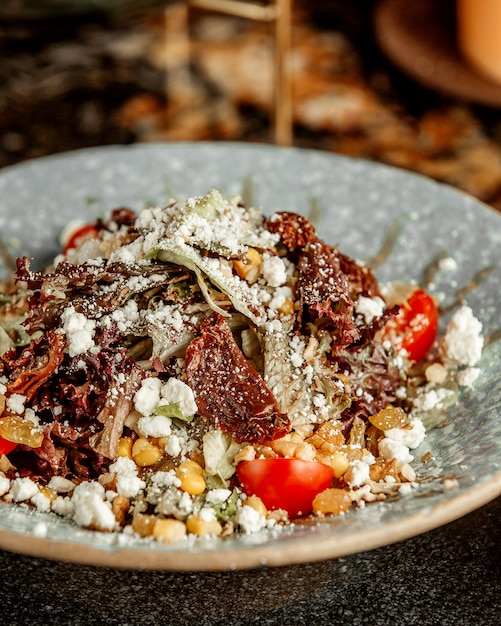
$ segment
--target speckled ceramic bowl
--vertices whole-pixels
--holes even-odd
[[[355,258],[369,258],[378,252],[391,223],[398,222],[402,230],[390,257],[378,272],[380,280],[419,279],[427,263],[442,250],[455,259],[458,268],[438,275],[435,289],[449,297],[483,268],[498,264],[501,239],[501,215],[462,193],[424,178],[392,168],[320,152],[242,144],[182,143],[89,149],[30,162],[0,171],[0,233],[14,255],[32,255],[40,267],[58,251],[57,235],[71,218],[93,219],[103,211],[123,205],[138,209],[146,203],[162,204],[173,191],[180,195],[197,195],[216,187],[228,194],[253,189],[254,203],[263,207],[265,213],[286,210],[308,213],[313,205],[318,209],[318,230],[323,239]],[[281,565],[328,559],[389,544],[447,523],[483,505],[501,492],[501,343],[495,342],[486,348],[481,364],[482,372],[473,389],[464,395],[448,415],[451,425],[431,431],[415,455],[415,470],[424,479],[418,489],[403,498],[354,509],[344,516],[305,526],[300,524],[280,533],[268,533],[169,546],[80,529],[62,519],[17,506],[0,503],[0,547],[26,554],[81,563],[117,567],[183,570],[217,570],[249,568],[260,564]],[[501,270],[499,266],[466,298],[488,335],[501,328]],[[444,489],[444,478],[453,479],[455,489]],[[430,450],[432,459],[424,465],[420,459]]]

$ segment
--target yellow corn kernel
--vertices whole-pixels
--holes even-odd
[[[206,483],[204,477],[200,475],[193,472],[186,472],[177,477],[181,480],[180,489],[184,491],[190,495],[196,496],[201,494],[205,491],[206,487]]]
[[[195,461],[191,460],[186,460],[179,465],[177,469],[178,478],[182,477],[178,474],[194,473],[202,476],[204,471],[203,467]]]
[[[187,532],[186,524],[182,521],[170,518],[164,519],[157,519],[154,524],[152,534],[155,538],[165,542],[173,542],[181,540],[186,536]]]
[[[352,503],[351,498],[346,490],[335,488],[330,488],[323,491],[316,496],[313,501],[313,510],[316,515],[320,517],[327,515],[338,515],[347,511]]]
[[[207,536],[220,536],[222,532],[222,525],[216,519],[210,520],[206,520],[195,514],[191,514],[188,518],[186,522],[187,531],[200,537]]]
[[[153,535],[153,529],[158,519],[155,516],[146,514],[139,513],[134,515],[132,521],[132,527],[134,531],[142,537],[147,537]]]
[[[294,313],[294,302],[290,299],[286,299],[284,302],[278,309],[279,312],[284,315],[290,315]]]
[[[145,467],[153,465],[162,458],[163,454],[160,448],[144,438],[139,438],[134,443],[132,447],[132,458],[139,467]]]
[[[338,478],[345,474],[349,467],[350,463],[348,457],[342,452],[336,452],[329,456],[329,465],[332,467],[335,477]]]
[[[180,488],[184,491],[191,495],[199,495],[205,491],[206,485],[203,475],[203,469],[201,465],[192,460],[187,460],[180,464],[176,471],[176,476],[181,482]]]
[[[255,495],[250,495],[245,501],[245,505],[251,507],[263,516],[267,516],[268,511],[265,505],[261,499]]]
[[[132,454],[133,438],[131,437],[123,437],[118,441],[118,446],[117,457],[125,457],[132,458]]]
[[[246,261],[236,260],[232,262],[233,267],[241,279],[245,279],[249,282],[254,282],[259,277],[259,271],[262,261],[262,256],[255,248],[248,248]]]

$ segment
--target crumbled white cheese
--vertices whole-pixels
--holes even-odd
[[[426,435],[426,429],[422,421],[417,418],[413,418],[409,423],[409,424],[402,428],[392,428],[384,431],[385,437],[402,444],[411,449],[417,448],[423,441]]]
[[[14,393],[7,398],[6,404],[8,409],[13,412],[21,415],[24,411],[24,405],[26,401],[26,396],[20,394]]]
[[[160,487],[168,487],[172,486],[179,487],[181,483],[180,479],[178,479],[174,470],[168,471],[158,471],[152,474],[150,479],[153,485]]]
[[[51,510],[51,500],[45,495],[42,492],[38,491],[30,500],[33,505],[39,510],[42,511],[47,512]]]
[[[441,340],[439,346],[440,353],[445,363],[455,366],[473,366],[480,360],[484,343],[484,339],[482,335],[482,323],[474,316],[470,307],[464,305],[454,314],[447,325],[445,334]]]
[[[119,457],[114,463],[110,465],[109,470],[117,476],[116,483],[116,487],[117,493],[126,497],[131,498],[136,496],[146,487],[146,483],[138,475],[138,469],[134,461],[126,457]]]
[[[182,451],[181,441],[178,435],[172,434],[168,436],[167,441],[164,448],[166,453],[173,457],[176,457],[180,455]]]
[[[385,302],[381,297],[377,296],[372,298],[360,295],[357,300],[356,305],[356,313],[364,317],[366,324],[370,324],[374,318],[379,319],[383,313],[385,308]]]
[[[115,527],[117,522],[111,508],[111,504],[105,500],[105,489],[96,481],[90,482],[83,482],[78,485],[73,492],[72,501],[74,507],[73,516],[74,521],[80,526],[94,528],[101,530],[112,531]]]
[[[74,510],[74,505],[70,497],[57,496],[52,503],[52,510],[54,513],[63,517],[73,518]]]
[[[0,475],[0,497],[8,493],[10,488],[10,481],[7,477]]]
[[[351,487],[357,487],[361,486],[366,483],[370,476],[370,466],[365,461],[358,460],[351,463],[349,468],[343,476],[343,480]]]
[[[96,324],[94,320],[87,319],[83,314],[76,311],[74,307],[71,305],[66,307],[61,316],[63,327],[68,343],[68,352],[71,357],[85,353],[95,346],[94,339],[94,333]]]
[[[171,430],[172,422],[171,418],[161,415],[150,415],[139,418],[137,425],[137,431],[144,437],[151,437],[156,438],[171,436]]]
[[[279,287],[285,284],[287,280],[287,274],[286,267],[283,260],[280,257],[267,254],[263,254],[263,261],[261,265],[261,274],[269,286],[274,287]]]
[[[441,408],[442,403],[448,398],[454,394],[452,390],[444,388],[436,388],[426,389],[426,388],[418,391],[418,396],[413,401],[413,405],[416,411],[428,411],[434,409]]]
[[[403,496],[411,494],[414,488],[413,484],[409,482],[410,483],[402,483],[399,488],[398,490],[399,494]]]
[[[206,505],[215,505],[220,504],[226,501],[231,495],[231,490],[222,488],[216,488],[208,491],[206,498]]]
[[[462,370],[457,373],[456,379],[459,385],[463,387],[471,388],[479,376],[481,372],[480,368],[473,367],[469,367],[463,370]]]
[[[397,462],[397,466],[402,464],[411,462],[413,458],[409,451],[408,447],[398,441],[385,437],[378,443],[379,452],[384,459],[388,461],[395,459]]]
[[[192,389],[185,383],[174,377],[170,377],[161,388],[161,399],[160,404],[174,404],[179,403],[183,417],[189,417],[194,415],[197,411],[197,407]]]
[[[134,396],[134,408],[140,413],[145,416],[151,415],[157,407],[160,399],[160,392],[162,385],[161,381],[156,377],[149,377],[141,381],[141,386]]]
[[[250,506],[244,504],[237,514],[237,522],[240,528],[246,533],[252,533],[257,532],[265,527],[267,522],[266,517],[260,514],[257,510]]]
[[[26,478],[16,478],[12,481],[10,490],[10,494],[15,502],[20,502],[29,500],[37,494],[39,490],[37,484],[29,478],[25,477]]]

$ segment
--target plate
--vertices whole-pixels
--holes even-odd
[[[425,178],[390,167],[318,151],[250,144],[203,142],[102,147],[61,154],[0,170],[0,231],[14,255],[28,254],[42,266],[58,251],[57,234],[71,218],[93,219],[101,212],[124,205],[137,210],[148,203],[162,204],[172,192],[192,197],[215,187],[228,194],[253,191],[254,202],[267,213],[286,209],[306,214],[316,206],[318,230],[323,239],[355,258],[362,259],[376,255],[392,222],[401,223],[401,233],[387,262],[377,271],[380,280],[417,279],[434,254],[445,251],[455,259],[457,267],[436,277],[436,291],[450,296],[477,272],[497,262],[501,238],[501,215],[461,192]],[[493,342],[486,348],[481,364],[482,372],[473,389],[462,396],[459,403],[448,414],[451,424],[429,432],[422,446],[414,451],[416,471],[424,480],[413,493],[392,501],[374,503],[313,525],[296,525],[281,531],[173,545],[154,544],[122,535],[97,533],[77,527],[64,520],[20,506],[0,504],[0,548],[45,558],[112,567],[197,571],[243,569],[265,564],[272,566],[318,561],[384,546],[443,525],[487,503],[501,493],[501,376],[501,342]],[[501,272],[498,267],[466,298],[488,335],[501,327]],[[420,461],[430,451],[432,458],[427,463]]]

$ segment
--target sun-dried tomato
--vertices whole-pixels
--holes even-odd
[[[354,320],[354,304],[349,294],[349,283],[347,275],[342,271],[340,259],[337,249],[326,245],[319,241],[307,246],[300,256],[298,262],[298,281],[297,288],[303,314],[303,322],[320,318],[325,318],[322,323],[326,326],[333,326],[332,334],[334,339],[331,350],[333,356],[360,339],[360,331]]]
[[[267,221],[266,227],[271,232],[279,234],[284,245],[292,252],[303,248],[308,244],[318,240],[314,227],[308,219],[298,214],[291,212],[279,212]]]
[[[378,282],[372,270],[369,266],[362,264],[351,258],[341,253],[338,253],[339,261],[341,269],[347,277],[349,285],[349,292],[350,296],[354,301],[361,294],[367,297],[373,297],[381,295]]]
[[[219,313],[213,312],[202,324],[201,335],[191,342],[186,351],[186,370],[187,380],[194,393],[199,413],[217,427],[231,435],[236,442],[262,443],[281,437],[290,431],[290,422],[288,417],[280,412],[275,398],[261,377],[245,358],[234,339],[229,325]]]

